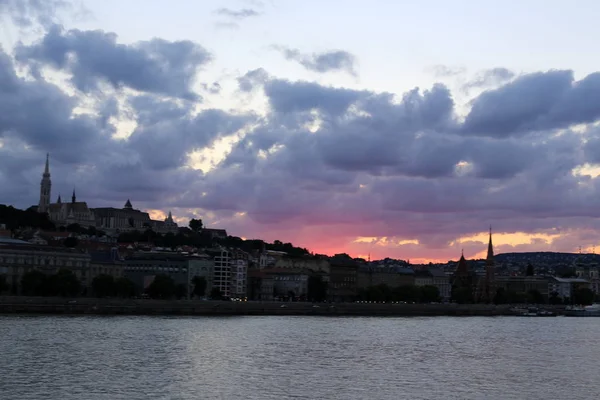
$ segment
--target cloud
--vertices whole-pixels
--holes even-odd
[[[245,74],[237,79],[240,90],[244,92],[250,92],[256,87],[264,84],[269,79],[269,75],[263,68],[259,68],[254,70],[249,71]]]
[[[274,46],[272,47],[282,53],[287,60],[296,61],[307,69],[312,71],[322,73],[334,71],[343,71],[353,76],[357,76],[356,67],[357,61],[355,56],[347,51],[339,50],[332,50],[324,52],[308,54],[302,53],[298,50],[282,46]]]
[[[452,77],[464,74],[468,70],[464,67],[460,66],[449,66],[438,64],[430,67],[426,68],[426,71],[432,74],[436,77],[441,78]]]
[[[247,8],[237,10],[233,10],[228,8],[220,8],[215,11],[216,14],[238,20],[254,17],[261,15],[262,14],[253,9]]]
[[[499,67],[482,71],[473,79],[463,85],[463,90],[469,90],[475,88],[480,88],[498,85],[507,81],[511,79],[515,76],[515,73],[505,68]]]
[[[27,28],[37,24],[47,27],[56,22],[56,13],[61,10],[67,9],[71,6],[67,1],[59,0],[0,0],[0,15],[6,15],[18,26],[22,28]]]
[[[30,65],[36,70],[43,66],[48,66],[71,73],[73,85],[83,92],[93,92],[101,90],[101,84],[108,84],[115,88],[128,87],[139,91],[166,95],[196,101],[201,99],[192,89],[199,68],[211,60],[211,54],[201,46],[188,40],[171,42],[157,38],[128,45],[117,43],[117,35],[100,31],[92,31],[70,30],[65,32],[61,26],[53,25],[41,40],[31,45],[18,45],[15,51],[17,60],[23,64]]]
[[[372,90],[359,90],[280,78],[258,67],[238,77],[239,91],[265,101],[266,107],[253,113],[228,111],[189,101],[199,99],[190,82],[197,78],[200,91],[217,90],[212,81],[203,82],[194,72],[211,58],[192,42],[169,42],[159,39],[127,45],[118,43],[114,34],[98,31],[63,30],[53,26],[40,41],[16,48],[16,59],[0,51],[0,178],[2,201],[25,207],[37,202],[40,176],[47,150],[51,155],[53,198],[76,187],[79,198],[95,206],[120,206],[130,197],[137,208],[171,210],[179,217],[200,216],[210,226],[220,226],[237,235],[291,241],[319,252],[370,253],[375,257],[455,259],[463,245],[468,256],[480,252],[486,246],[473,240],[463,244],[458,239],[484,231],[491,222],[496,232],[562,235],[543,249],[564,250],[600,243],[599,179],[573,172],[600,164],[600,73],[593,73],[576,81],[572,71],[545,71],[522,75],[496,84],[471,99],[469,111],[463,116],[449,87],[439,83],[397,94]],[[223,158],[213,167],[200,170],[189,164],[193,154],[222,146]],[[78,91],[66,90],[34,72],[50,66],[66,74]],[[131,135],[115,135],[126,122],[131,125]],[[18,75],[15,67],[28,67],[32,75]],[[386,238],[373,243],[355,240],[360,237]],[[539,249],[540,241],[517,248]],[[134,89],[114,92],[113,87]],[[506,244],[499,251],[512,249]]]
[[[486,91],[473,100],[471,109],[461,130],[466,134],[496,137],[506,137],[516,135],[524,135],[533,131],[548,130],[565,128],[571,125],[595,122],[600,115],[600,73],[592,73],[580,81],[574,81],[573,71],[565,70],[553,70],[546,72],[541,72],[524,75],[505,85],[493,90]]]

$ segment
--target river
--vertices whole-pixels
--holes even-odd
[[[266,317],[112,317],[0,316],[0,398],[4,400],[55,400],[238,399],[341,399],[597,399],[600,392],[600,347],[600,318],[438,317],[408,318]]]

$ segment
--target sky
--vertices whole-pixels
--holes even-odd
[[[489,226],[493,228],[496,253],[515,251],[594,251],[600,244],[600,72],[600,53],[594,51],[600,28],[596,21],[600,3],[593,1],[530,0],[521,2],[455,0],[391,1],[192,0],[0,0],[0,202],[24,208],[37,204],[46,153],[50,153],[53,201],[76,190],[77,198],[92,207],[122,207],[127,200],[159,219],[169,212],[184,226],[190,218],[201,218],[206,226],[226,229],[232,236],[289,242],[323,254],[345,253],[374,259],[388,257],[420,262],[456,260],[463,250],[467,259],[485,256]]]

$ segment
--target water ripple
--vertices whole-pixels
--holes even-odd
[[[334,399],[347,400],[370,399],[595,399],[600,391],[600,380],[596,371],[600,354],[595,341],[600,335],[600,319],[540,318],[353,318],[285,317],[168,318],[154,317],[34,317],[0,316],[0,396],[3,400],[156,399],[261,399]]]

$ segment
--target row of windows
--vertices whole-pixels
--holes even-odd
[[[176,268],[172,267],[154,266],[146,266],[148,267],[143,266],[143,267],[138,266],[130,267],[132,266],[128,266],[124,268],[127,271],[157,271],[174,272],[178,272],[178,273],[182,272],[186,273],[187,272],[187,268]]]
[[[0,263],[7,264],[30,265],[42,265],[53,266],[57,265],[69,267],[87,267],[89,263],[87,261],[75,260],[62,260],[55,258],[43,257],[9,256],[0,257]]]

